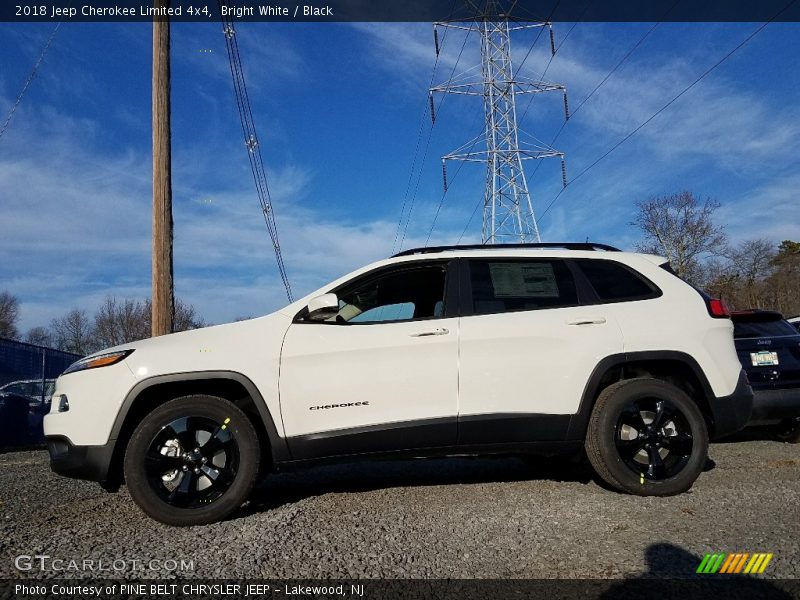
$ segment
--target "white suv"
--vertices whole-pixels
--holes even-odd
[[[223,518],[245,502],[259,474],[325,459],[491,453],[579,453],[584,449],[599,476],[613,487],[638,495],[670,495],[688,490],[705,466],[709,438],[731,433],[745,426],[753,396],[734,349],[731,321],[722,302],[704,296],[674,275],[663,257],[621,252],[599,244],[535,244],[425,248],[407,251],[358,270],[266,317],[140,341],[110,349],[76,362],[58,380],[45,428],[52,469],[61,474],[98,481],[111,491],[125,481],[135,502],[151,517],[174,526],[205,523]]]

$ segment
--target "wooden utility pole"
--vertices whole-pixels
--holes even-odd
[[[153,151],[153,222],[152,271],[152,337],[172,333],[174,310],[173,271],[173,229],[171,175],[170,77],[170,38],[169,17],[155,15],[153,25],[152,129]],[[168,7],[168,0],[156,0],[155,7]]]

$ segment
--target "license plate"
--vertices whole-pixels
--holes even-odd
[[[754,366],[771,366],[779,364],[777,352],[763,351],[750,353],[752,364]]]

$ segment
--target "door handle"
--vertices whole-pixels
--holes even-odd
[[[606,318],[602,317],[596,318],[580,318],[575,320],[567,321],[566,324],[569,325],[578,325],[601,324],[606,324]]]
[[[410,334],[410,337],[427,337],[432,336],[445,335],[449,333],[449,330],[445,328],[439,328],[432,330],[418,333]]]

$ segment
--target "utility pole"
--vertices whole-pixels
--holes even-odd
[[[566,185],[564,154],[540,142],[533,144],[520,140],[516,109],[516,96],[523,94],[532,94],[549,91],[561,91],[564,95],[565,118],[569,118],[565,85],[525,78],[514,72],[511,54],[511,31],[549,28],[551,53],[556,54],[551,25],[547,22],[526,23],[512,18],[502,7],[498,0],[486,0],[485,5],[472,19],[434,23],[434,38],[437,55],[440,51],[438,28],[450,28],[479,33],[481,45],[481,79],[473,80],[460,74],[430,89],[432,118],[435,122],[433,93],[438,92],[482,97],[484,102],[484,130],[482,134],[441,159],[445,191],[447,187],[446,165],[448,160],[456,160],[486,163],[486,186],[484,190],[482,244],[510,242],[541,242],[540,234],[523,165],[524,160],[558,156],[562,159],[562,184]],[[473,151],[480,141],[483,148]]]
[[[170,81],[170,26],[168,17],[156,15],[153,24],[152,134],[153,148],[153,190],[152,273],[152,337],[172,333],[174,310],[173,271],[173,234],[171,168]],[[170,0],[155,0],[155,6],[167,8]]]

